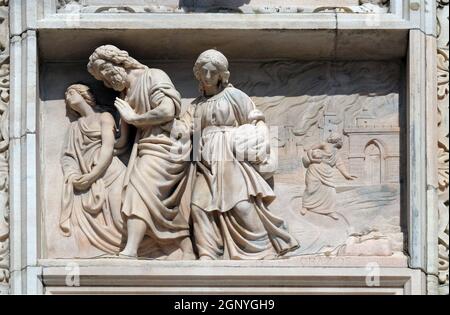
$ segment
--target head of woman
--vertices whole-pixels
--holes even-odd
[[[134,69],[141,69],[145,67],[130,56],[127,51],[121,50],[115,46],[111,45],[104,45],[99,47],[98,47],[90,57],[87,67],[88,71],[98,80],[102,81],[107,87],[112,88],[116,91],[121,92],[125,90],[129,85],[128,75],[127,71]]]
[[[195,63],[193,70],[196,78],[200,84],[200,91],[204,94],[208,90],[217,92],[224,88],[228,86],[229,82],[230,73],[228,69],[229,64],[227,58],[220,52],[214,49],[211,49],[204,52],[200,55]]]
[[[327,139],[327,142],[331,144],[338,149],[342,148],[343,144],[343,138],[341,134],[334,132],[332,132]]]
[[[96,105],[96,101],[94,96],[90,90],[88,86],[81,84],[73,84],[66,89],[65,96],[65,100],[68,107],[80,115],[83,116],[86,111],[84,110],[85,106],[89,106],[95,109]]]

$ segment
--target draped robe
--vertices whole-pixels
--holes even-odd
[[[262,259],[283,254],[298,247],[297,241],[289,234],[286,224],[283,219],[276,216],[269,210],[269,204],[276,198],[272,189],[266,181],[249,161],[238,159],[236,155],[234,141],[236,136],[241,130],[240,126],[251,124],[250,114],[254,109],[253,102],[246,94],[230,85],[220,93],[209,98],[201,97],[195,101],[195,108],[194,120],[201,133],[199,160],[196,164],[197,174],[194,180],[192,199],[192,215],[195,240],[199,255],[213,259]],[[242,202],[250,203],[250,208],[245,211],[236,206]]]
[[[100,124],[88,124],[86,118],[81,117],[71,124],[67,136],[66,143],[61,160],[64,176],[64,180],[62,204],[62,210],[60,218],[60,227],[65,236],[70,236],[76,226],[75,233],[81,231],[91,244],[97,248],[107,253],[115,253],[119,251],[121,243],[122,222],[120,213],[112,213],[109,192],[112,188],[122,185],[126,167],[117,157],[113,157],[112,162],[104,173],[85,191],[76,191],[73,186],[73,181],[83,174],[90,173],[97,163],[102,145]],[[120,198],[116,201],[120,204]],[[112,128],[111,132],[115,132]]]
[[[315,162],[311,163],[307,157],[303,158],[307,168],[305,179],[306,186],[303,198],[303,207],[313,212],[321,214],[329,214],[335,212],[336,200],[336,191],[333,176],[334,178],[334,167],[343,161],[338,157],[337,150],[333,149],[329,154],[322,150],[319,150],[322,157],[320,163]]]
[[[171,131],[175,122],[171,121],[165,124],[138,128],[125,179],[122,212],[126,217],[138,217],[146,223],[147,227],[146,235],[153,241],[153,251],[157,252],[156,256],[169,256],[178,249],[176,244],[183,238],[189,237],[189,225],[187,220],[180,211],[180,203],[188,178],[190,147],[190,139],[185,137],[180,139]],[[162,70],[146,68],[145,72],[129,90],[125,99],[137,114],[143,114],[150,111],[160,105],[165,98],[169,98],[173,101],[175,108],[175,117],[179,116],[181,105],[181,98],[168,76]]]

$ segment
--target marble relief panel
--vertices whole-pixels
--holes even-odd
[[[295,62],[291,61],[249,62],[231,60],[229,82],[249,96],[269,129],[271,152],[275,152],[274,173],[267,181],[277,197],[270,206],[272,214],[287,222],[287,232],[301,245],[289,257],[307,255],[364,256],[384,256],[403,255],[403,235],[404,209],[401,193],[402,170],[400,161],[402,152],[402,122],[398,119],[403,109],[402,61],[359,62]],[[114,108],[116,93],[104,86],[86,72],[86,63],[45,63],[41,71],[41,93],[43,102],[41,106],[42,173],[47,175],[43,178],[43,210],[46,258],[98,257],[116,252],[103,239],[113,239],[118,249],[124,246],[124,235],[95,235],[101,241],[93,241],[92,234],[79,226],[73,226],[74,233],[67,233],[61,227],[61,200],[65,193],[62,189],[67,178],[62,157],[67,150],[68,132],[79,118],[74,112],[68,109],[68,93],[84,93],[89,88],[96,100],[96,105],[108,109],[101,119],[118,124],[120,115]],[[161,69],[168,74],[181,96],[182,113],[187,111],[198,95],[198,85],[192,72],[193,62],[145,62],[149,67]],[[123,154],[118,154],[115,163],[113,180],[107,180],[112,190],[114,180],[121,177],[124,169],[129,163],[130,152],[124,149]],[[114,207],[108,207],[109,219],[103,210],[102,224],[106,226],[108,221],[114,221]],[[108,202],[114,205],[117,192]],[[83,185],[83,181],[77,179],[76,185]],[[149,251],[142,257],[152,257]],[[89,141],[96,142],[93,134]],[[144,246],[153,248],[151,242]]]

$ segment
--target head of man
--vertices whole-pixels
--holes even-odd
[[[90,57],[87,67],[88,71],[98,80],[103,81],[106,86],[115,90],[116,91],[121,92],[129,87],[129,71],[136,69],[141,69],[145,66],[129,56],[128,52],[121,50],[115,46],[111,45],[104,45],[97,48]]]

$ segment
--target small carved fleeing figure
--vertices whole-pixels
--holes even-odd
[[[336,220],[340,219],[335,212],[336,200],[336,192],[334,179],[333,176],[335,166],[347,180],[353,180],[358,177],[349,174],[342,159],[338,156],[338,150],[343,146],[343,140],[340,134],[332,132],[326,142],[314,146],[308,150],[303,158],[303,164],[307,169],[305,178],[306,186],[303,198],[303,202],[301,214],[305,215],[309,211],[320,214],[327,215]]]

